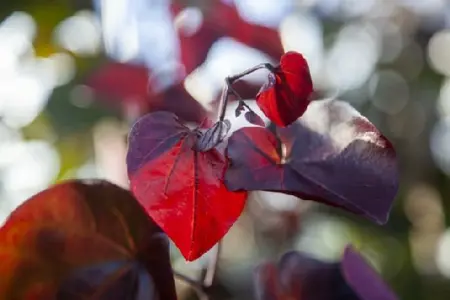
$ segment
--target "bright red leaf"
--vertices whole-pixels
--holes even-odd
[[[274,72],[269,74],[269,80],[256,97],[257,103],[266,116],[273,122],[280,127],[284,127],[292,123],[304,114],[310,101],[310,96],[313,91],[313,86],[308,64],[302,55],[296,52],[287,52],[281,58],[279,66],[275,68]]]
[[[175,114],[168,112],[155,112],[141,118],[131,130],[129,142],[129,151],[127,157],[128,172],[133,193],[144,207],[149,215],[158,223],[174,242],[187,260],[193,260],[199,257],[216,244],[227,232],[240,215],[245,204],[246,192],[240,192],[236,193],[228,191],[223,182],[223,178],[227,162],[225,156],[212,146],[220,141],[223,136],[219,134],[211,134],[205,151],[197,151],[198,147],[206,145],[198,142],[202,136],[201,132],[191,130],[180,123]]]
[[[309,300],[397,300],[396,296],[381,278],[357,251],[348,245],[340,263],[329,263],[320,261],[299,252],[289,252],[283,255],[278,264],[266,263],[259,266],[255,273],[255,292],[257,300],[286,300],[290,299]]]
[[[98,299],[176,299],[174,281],[169,259],[167,239],[158,226],[149,218],[130,192],[105,181],[69,181],[50,188],[32,197],[14,211],[0,230],[0,274],[0,299],[31,299],[35,300],[68,299]]]
[[[227,151],[230,165],[226,173],[225,181],[228,188],[233,191],[242,190],[252,191],[257,190],[274,191],[295,195],[306,200],[313,200],[340,207],[362,215],[381,224],[386,222],[398,188],[398,174],[395,151],[389,142],[372,124],[349,105],[341,101],[326,100],[313,102],[303,117],[289,127],[276,129],[277,136],[267,129],[258,127],[243,128],[237,131],[229,138]]]

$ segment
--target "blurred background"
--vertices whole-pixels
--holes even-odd
[[[262,261],[276,258],[287,249],[299,249],[325,261],[337,261],[346,243],[353,243],[386,279],[402,300],[450,299],[450,232],[447,219],[450,209],[450,5],[446,0],[103,0],[18,0],[0,2],[0,220],[28,197],[54,183],[68,178],[105,178],[126,188],[126,136],[130,125],[143,113],[160,109],[172,109],[189,122],[194,122],[216,112],[224,77],[263,62],[276,63],[284,51],[295,50],[304,54],[308,60],[318,96],[337,95],[341,99],[349,102],[372,121],[396,146],[401,168],[401,188],[388,224],[382,228],[336,209],[271,193],[252,193],[245,212],[224,239],[214,299],[250,299],[252,294],[251,275],[255,266]],[[176,248],[172,247],[174,268],[193,277],[199,276],[211,253],[192,263],[186,263]],[[259,71],[236,86],[239,91],[250,99],[258,90],[268,74]],[[196,297],[182,283],[179,287],[181,299]]]

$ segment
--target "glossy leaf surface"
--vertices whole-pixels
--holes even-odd
[[[167,239],[158,226],[149,218],[130,192],[104,181],[69,181],[50,188],[32,197],[14,211],[0,230],[0,254],[2,261],[0,273],[9,275],[0,277],[0,299],[137,299],[175,299],[175,289],[168,251]]]
[[[393,300],[397,299],[395,295],[379,276],[361,256],[361,255],[350,247],[346,247],[341,263],[329,263],[320,261],[310,257],[303,253],[291,251],[285,254],[276,265],[272,263],[267,263],[263,264],[256,269],[254,280],[255,284],[255,292],[257,300],[334,300]],[[360,275],[362,271],[359,281],[354,279]],[[370,273],[370,277],[364,275]],[[350,272],[350,276],[345,272]]]
[[[304,57],[300,54],[296,52],[287,52],[281,57],[280,64],[274,71],[274,73],[270,73],[268,81],[256,97],[257,103],[261,109],[270,120],[280,127],[284,127],[292,123],[304,114],[310,101],[310,96],[313,91],[313,86],[308,64]]]
[[[143,117],[133,128],[130,134],[130,147],[127,159],[129,176],[133,193],[144,207],[149,215],[158,223],[174,242],[187,260],[193,260],[199,257],[216,244],[227,232],[240,215],[245,204],[246,192],[240,192],[236,193],[228,191],[223,182],[223,178],[227,162],[225,156],[215,148],[206,147],[207,151],[197,151],[197,144],[201,135],[197,132],[192,131],[180,123],[174,114],[167,112],[156,112]]]
[[[276,128],[277,136],[267,129],[255,127],[243,128],[233,133],[228,142],[227,154],[231,164],[226,173],[226,185],[231,190],[257,190],[276,191],[295,195],[306,200],[316,200],[330,205],[337,206],[362,215],[378,223],[386,223],[398,188],[398,172],[395,151],[387,139],[365,118],[345,102],[329,100],[313,102],[300,120],[286,128]]]

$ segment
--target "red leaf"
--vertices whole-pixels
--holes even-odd
[[[340,263],[328,263],[317,260],[303,253],[291,251],[283,255],[278,264],[266,263],[259,266],[256,270],[254,279],[256,300],[282,300],[286,299],[327,300],[343,299],[348,300],[396,300],[397,298],[391,290],[380,277],[363,258],[360,254],[348,245]]]
[[[179,34],[181,60],[188,75],[196,68],[204,62],[211,47],[216,41],[223,37],[230,37],[235,39],[240,42],[257,49],[273,57],[278,57],[282,55],[283,51],[281,40],[277,31],[271,28],[248,23],[240,17],[239,13],[234,5],[230,5],[219,1],[214,1],[204,15],[204,19],[202,24],[198,31],[192,34],[186,34],[183,25],[179,29]],[[173,14],[176,15],[182,11],[181,7],[177,4],[173,4],[172,7]]]
[[[160,229],[145,213],[130,192],[104,181],[70,181],[54,186],[32,197],[13,212],[0,230],[0,273],[8,276],[0,276],[0,299],[82,299],[91,298],[95,294],[97,299],[124,299],[117,295],[127,294],[128,299],[176,299],[175,290],[168,252],[168,243]]]
[[[304,114],[310,101],[310,96],[313,91],[313,86],[308,65],[305,59],[301,54],[294,52],[288,52],[281,57],[279,68],[278,66],[273,73],[269,73],[269,80],[256,97],[257,103],[266,116],[278,126],[284,127],[292,123]]]
[[[227,187],[231,190],[257,190],[276,191],[295,195],[301,198],[318,201],[345,209],[362,215],[381,224],[387,221],[392,204],[398,189],[398,173],[395,152],[391,145],[372,124],[349,105],[339,101],[316,101],[311,104],[303,117],[297,122],[286,128],[276,128],[280,139],[267,129],[255,127],[243,128],[233,133],[228,142],[228,155],[230,162],[225,179]]]
[[[130,147],[127,157],[128,172],[131,183],[132,191],[151,217],[158,223],[174,242],[187,260],[193,260],[199,257],[211,248],[225,235],[241,213],[245,204],[246,192],[235,193],[228,191],[223,182],[223,178],[227,162],[225,157],[217,149],[213,148],[206,151],[196,151],[199,136],[198,132],[192,131],[180,124],[177,117],[168,111],[149,114],[138,121],[130,133]]]
[[[120,101],[132,101],[145,102],[149,93],[148,78],[149,80],[149,70],[144,66],[114,62],[109,62],[94,72],[88,79],[86,83],[89,87],[93,88],[96,92],[106,96],[111,100]]]
[[[248,23],[240,16],[239,12],[234,5],[227,4],[222,1],[216,1],[208,13],[209,16],[208,21],[216,26],[220,26],[225,35],[233,38],[242,43],[246,44],[267,54],[272,57],[280,57],[283,53],[283,48],[279,34],[277,30],[267,27],[255,24]]]
[[[106,98],[112,105],[118,105],[121,109],[129,105],[137,104],[141,111],[142,115],[152,111],[168,110],[175,113],[188,122],[200,122],[209,116],[207,111],[187,92],[182,83],[175,84],[161,91],[151,91],[152,86],[149,83],[148,71],[144,66],[119,63],[110,63],[96,71],[87,81],[87,85],[91,87],[97,94]]]

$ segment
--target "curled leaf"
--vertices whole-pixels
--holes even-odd
[[[160,228],[149,218],[130,192],[105,181],[93,181],[89,182],[75,180],[56,185],[32,197],[14,211],[0,230],[0,256],[2,260],[0,267],[1,274],[8,275],[0,278],[0,299],[82,299],[94,296],[98,299],[122,299],[118,295],[125,295],[131,299],[176,299],[175,290],[168,252],[168,243]]]
[[[245,112],[245,107],[242,101],[239,101],[237,108],[235,110],[235,117],[239,117],[244,110]]]
[[[132,128],[130,135],[130,148],[127,158],[129,176],[133,193],[151,217],[158,223],[174,242],[187,260],[193,260],[199,257],[216,244],[227,232],[240,215],[245,204],[246,192],[235,193],[228,190],[222,181],[227,163],[226,157],[216,149],[209,147],[220,139],[220,126],[228,127],[226,122],[217,124],[216,131],[211,131],[202,146],[202,151],[198,151],[199,140],[202,136],[179,123],[177,118],[174,114],[167,112],[159,112],[146,115]]]
[[[339,207],[364,216],[380,224],[386,222],[398,189],[398,173],[395,151],[389,142],[372,124],[349,105],[340,101],[327,100],[312,103],[303,117],[297,122],[286,128],[276,128],[277,136],[267,129],[256,127],[243,128],[233,133],[228,142],[227,154],[230,162],[225,178],[226,185],[231,190],[256,190],[275,191],[295,195],[306,200],[313,200]]]
[[[197,139],[196,148],[197,151],[206,151],[210,150],[215,147],[224,140],[229,131],[231,127],[231,124],[229,120],[222,121],[217,122]]]
[[[309,98],[313,90],[313,85],[309,69],[307,62],[302,55],[296,52],[287,52],[281,57],[280,64],[269,76],[268,81],[256,97],[257,103],[266,116],[273,122],[280,127],[284,127],[292,123],[304,114],[310,102]]]

